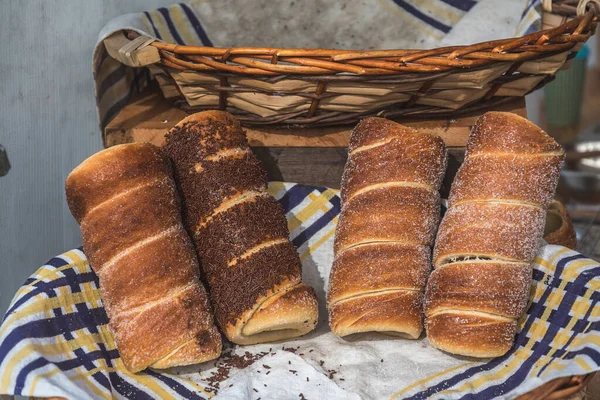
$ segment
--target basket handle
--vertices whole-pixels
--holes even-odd
[[[600,0],[543,0],[542,4],[544,12],[552,13],[569,17],[580,16],[584,15],[589,9],[597,16],[600,14]]]
[[[103,42],[107,51],[111,57],[130,67],[144,67],[159,62],[161,59],[157,48],[149,45],[157,39],[144,36],[139,36],[133,40],[129,40],[122,31],[118,31],[106,38]]]

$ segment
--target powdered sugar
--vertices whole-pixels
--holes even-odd
[[[450,193],[448,210],[439,228],[434,251],[434,264],[437,268],[428,281],[425,302],[426,324],[431,343],[444,350],[460,354],[484,357],[502,355],[510,348],[516,328],[516,321],[525,311],[531,275],[530,263],[537,253],[543,233],[546,215],[546,208],[552,199],[558,180],[564,154],[559,145],[542,130],[525,119],[509,113],[488,112],[478,120],[470,136],[465,161],[458,171]]]
[[[439,220],[440,197],[438,192],[447,162],[444,143],[439,137],[421,133],[387,120],[378,118],[367,118],[359,123],[351,135],[348,159],[342,179],[342,209],[335,239],[336,258],[330,277],[330,323],[335,333],[342,335],[373,330],[418,337],[422,329],[421,310],[424,285],[430,266],[430,249]]]

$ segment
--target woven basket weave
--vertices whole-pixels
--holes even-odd
[[[597,3],[590,2],[583,14],[557,27],[517,38],[490,41],[466,46],[456,46],[424,50],[396,50],[362,51],[324,49],[239,48],[220,48],[177,45],[140,37],[136,32],[123,32],[104,41],[109,54],[127,65],[148,67],[159,82],[164,96],[189,113],[207,109],[228,110],[246,125],[288,124],[305,127],[354,123],[365,116],[374,115],[389,118],[413,117],[420,118],[451,117],[488,108],[524,95],[546,84],[596,30]],[[553,13],[572,14],[577,11],[577,1],[554,2]]]

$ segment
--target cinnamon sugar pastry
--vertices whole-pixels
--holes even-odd
[[[438,231],[433,257],[435,269],[428,280],[425,301],[426,329],[430,343],[440,349],[457,354],[479,357],[493,357],[505,354],[512,345],[517,328],[517,321],[524,313],[527,305],[532,272],[531,264],[537,252],[543,233],[547,208],[553,197],[564,156],[563,150],[551,137],[529,121],[514,114],[499,112],[488,112],[478,119],[469,139],[465,160],[458,172],[451,188],[449,206]]]
[[[430,253],[440,213],[440,197],[438,191],[446,168],[446,155],[444,143],[439,137],[421,133],[385,119],[367,118],[360,122],[351,135],[348,160],[343,175],[341,189],[342,209],[336,232],[334,248],[335,257],[329,281],[328,304],[331,329],[336,335],[343,336],[360,332],[375,331],[418,339],[423,329],[422,314],[423,293],[431,262]]]
[[[227,113],[218,111],[207,111],[190,116],[180,122],[167,134],[165,149],[173,161],[184,202],[184,218],[187,229],[192,233],[205,277],[208,283],[216,320],[228,339],[237,344],[249,344],[280,340],[305,334],[315,327],[318,315],[317,301],[313,289],[301,281],[301,266],[297,250],[290,242],[286,218],[278,202],[266,192],[267,183],[266,174],[249,148],[246,137],[237,120]]]
[[[214,324],[207,295],[199,280],[199,266],[190,240],[181,221],[179,203],[169,161],[160,149],[150,144],[127,144],[109,148],[90,157],[73,170],[66,180],[66,195],[71,212],[81,226],[84,250],[92,268],[99,278],[102,298],[121,358],[128,370],[135,372],[151,367],[159,369],[198,363],[216,358],[221,354],[221,337]]]

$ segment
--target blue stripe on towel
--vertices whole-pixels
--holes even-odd
[[[153,397],[123,379],[118,373],[114,372],[110,372],[109,377],[112,387],[122,396],[127,399],[144,400],[153,400]]]
[[[521,19],[523,19],[525,16],[530,10],[530,9],[535,7],[540,1],[541,0],[529,0],[528,4],[526,6],[523,11],[521,15]]]
[[[161,40],[162,40],[162,37],[159,32],[155,25],[149,12],[148,11],[144,11],[145,16],[147,17],[151,25],[154,32],[155,37]]]
[[[88,372],[99,367],[93,362],[99,359],[108,360],[119,358],[118,350],[113,350],[110,355],[100,351],[85,352],[80,348],[74,350],[75,358],[62,361],[50,361],[43,357],[38,358],[25,365],[19,372],[15,381],[15,391],[20,393],[25,385],[26,380],[28,375],[35,370],[52,364],[62,371],[68,371],[84,366]],[[91,376],[101,385],[110,391],[110,385],[107,379],[101,373],[99,378],[96,373]]]
[[[584,330],[587,326],[589,322],[589,317],[592,311],[595,307],[597,303],[595,300],[588,309],[586,313],[583,318],[575,323],[572,330],[573,334],[571,336],[565,344],[561,349],[556,351],[550,360],[541,368],[537,374],[540,378],[542,374],[551,363],[555,359],[563,357],[567,353],[578,353],[577,351],[571,352],[567,350],[576,336]]]
[[[213,45],[206,32],[203,28],[201,23],[191,9],[185,3],[181,3],[180,6],[183,10],[190,21],[192,26],[196,32],[201,41],[203,45],[212,47]]]
[[[396,4],[410,14],[426,23],[435,28],[445,33],[449,33],[452,28],[429,16],[419,10],[415,7],[411,5],[403,0],[393,0],[395,4]]]
[[[120,64],[117,68],[106,77],[100,84],[98,88],[97,97],[100,101],[104,95],[113,85],[117,83],[126,76],[126,68],[124,64]]]
[[[180,383],[164,374],[158,373],[150,369],[146,369],[145,373],[163,382],[184,399],[193,400],[205,400],[206,397],[199,396],[196,392],[192,392]]]
[[[62,277],[48,282],[40,281],[34,286],[35,288],[18,299],[6,313],[4,319],[6,319],[8,315],[14,312],[23,304],[33,297],[41,293],[45,293],[49,297],[55,297],[54,289],[59,287],[68,285],[70,283],[68,279],[74,279],[78,284],[92,282],[98,287],[98,278],[92,271],[87,273],[79,274],[74,275],[72,278]]]
[[[308,195],[314,191],[313,187],[302,185],[294,185],[293,187],[289,188],[286,192],[278,201],[282,206],[286,214],[291,211],[306,199]]]
[[[473,0],[441,0],[441,1],[458,9],[465,12],[470,11],[470,10],[477,2]]]
[[[21,340],[35,338],[43,338],[64,335],[70,335],[72,331],[75,331],[80,329],[89,328],[90,321],[99,325],[107,324],[108,320],[104,308],[91,308],[83,319],[79,313],[71,313],[57,316],[53,318],[36,320],[26,323],[15,328],[8,334],[0,345],[0,365],[7,355]]]
[[[162,14],[168,27],[169,31],[175,40],[178,44],[185,45],[184,41],[179,34],[172,20],[169,12],[167,8],[162,7],[157,10],[158,11]]]
[[[292,240],[292,242],[296,247],[300,247],[302,245],[318,232],[330,223],[340,212],[340,198],[336,196],[330,199],[330,203],[332,204],[332,208],[330,209],[315,221],[308,227]]]

